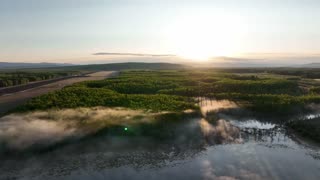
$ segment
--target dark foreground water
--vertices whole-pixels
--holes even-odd
[[[232,179],[301,179],[316,180],[320,179],[320,153],[319,146],[299,139],[289,132],[275,119],[269,121],[264,118],[249,117],[219,112],[215,117],[221,120],[213,124],[208,122],[209,117],[205,118],[194,118],[173,127],[174,131],[170,139],[158,140],[154,137],[128,136],[115,136],[103,135],[59,147],[48,151],[19,156],[9,156],[1,157],[0,166],[0,179],[73,179],[77,180],[88,179],[146,179],[150,180],[171,179]],[[217,111],[217,107],[225,106],[227,102],[216,104],[209,103],[211,107],[203,106],[204,112]],[[234,106],[229,104],[229,109]]]

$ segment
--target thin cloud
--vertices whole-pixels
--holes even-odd
[[[95,53],[92,55],[101,56],[136,56],[151,57],[174,57],[177,55],[169,54],[151,54],[135,53],[118,53],[102,52],[98,52],[100,53]]]

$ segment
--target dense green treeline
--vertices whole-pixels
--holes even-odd
[[[316,79],[320,78],[320,75],[319,68],[288,68],[282,67],[284,68],[231,68],[225,69],[221,68],[215,70],[220,72],[235,73],[255,73],[253,74],[261,73],[265,73],[281,75],[289,76],[293,76],[305,78]]]
[[[36,81],[45,80],[62,77],[73,75],[78,73],[74,72],[66,72],[68,71],[62,72],[24,72],[20,71],[22,72],[4,72],[0,73],[0,88],[2,87],[6,87],[18,85],[27,84],[27,83]]]
[[[120,78],[112,79],[101,81],[89,82],[78,84],[90,88],[102,88],[111,89],[120,93],[137,94],[148,94],[159,93],[163,94],[188,95],[196,96],[201,95],[205,95],[211,93],[217,93],[234,92],[243,93],[262,94],[266,93],[277,94],[284,94],[299,95],[301,92],[296,81],[292,80],[271,78],[262,78],[247,76],[233,75],[211,72],[181,71],[176,72],[174,71],[152,71],[154,72],[146,71],[132,71],[128,72],[123,72]]]
[[[268,112],[272,111],[274,113],[286,113],[292,109],[295,108],[302,108],[306,105],[312,103],[320,103],[320,96],[313,95],[309,94],[311,95],[294,96],[286,94],[251,94],[231,93],[220,93],[216,94],[212,94],[208,96],[214,97],[218,99],[227,99],[239,102],[243,102],[249,107],[260,112]]]
[[[128,62],[124,63],[119,63],[99,64],[79,65],[60,67],[56,67],[44,68],[42,69],[47,69],[51,71],[115,71],[128,70],[133,69],[131,70],[142,69],[163,70],[170,70],[183,69],[188,68],[188,66],[180,64],[164,63],[155,63],[135,62]]]
[[[270,70],[269,72],[271,73],[283,75],[298,76],[304,78],[312,78],[310,79],[320,78],[320,74],[319,69],[315,68],[317,69],[296,69],[280,70]]]
[[[126,107],[134,109],[143,109],[155,111],[182,111],[186,109],[197,109],[197,107],[193,101],[185,97],[168,95],[156,94],[152,95],[134,94],[121,94],[114,91],[108,89],[96,88],[70,87],[62,90],[44,95],[34,99],[23,106],[22,106],[17,109],[18,111],[41,110],[52,108],[65,108],[88,107],[100,106],[115,107]]]
[[[94,106],[127,107],[135,109],[147,109],[155,111],[181,111],[187,109],[196,109],[194,97],[198,96],[233,100],[253,108],[260,111],[271,111],[269,110],[283,111],[290,110],[290,108],[298,106],[302,107],[306,104],[314,102],[320,102],[320,97],[317,93],[317,88],[311,88],[309,92],[301,91],[299,84],[300,78],[289,78],[277,77],[273,75],[267,76],[251,75],[231,73],[212,70],[168,70],[164,71],[122,71],[119,77],[98,81],[91,81],[79,83],[63,89],[63,90],[48,94],[34,99],[19,109],[24,111],[29,110],[55,108],[89,107]]]

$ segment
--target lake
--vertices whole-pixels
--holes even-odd
[[[173,138],[160,140],[146,136],[119,136],[101,135],[68,144],[42,152],[32,153],[16,156],[1,156],[0,169],[0,179],[96,179],[148,179],[152,180],[169,179],[209,179],[227,180],[240,179],[301,179],[316,180],[320,179],[320,146],[296,136],[284,127],[276,117],[256,116],[239,109],[235,103],[227,101],[219,101],[202,99],[200,104],[203,117],[193,117],[173,127]],[[307,117],[317,116],[317,114],[306,114]]]

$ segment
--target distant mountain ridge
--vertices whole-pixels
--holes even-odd
[[[299,67],[310,68],[320,68],[320,63],[310,63],[308,64],[304,64],[299,66]]]
[[[223,62],[209,62],[204,64],[192,63],[183,64],[167,63],[157,63],[135,62],[115,63],[99,64],[77,65],[72,64],[52,63],[18,63],[0,62],[0,70],[29,69],[35,69],[39,68],[55,70],[82,70],[89,71],[118,70],[133,69],[131,70],[138,69],[145,69],[156,70],[169,69],[167,70],[174,69],[183,69],[193,67],[219,68],[264,68],[262,67],[270,68],[277,67],[300,68],[320,68],[320,63],[315,62],[315,63],[293,65],[283,64],[268,64],[264,62],[258,63],[248,61],[240,59],[228,59]]]
[[[213,63],[209,64],[213,67],[220,68],[273,68],[280,67],[297,68],[320,68],[320,63],[298,64],[300,65],[281,64],[275,64],[259,63],[241,62],[226,62],[222,63]]]
[[[20,70],[23,69],[27,69],[31,70],[33,69],[52,70],[56,70],[79,71],[107,71],[130,70],[137,70],[141,69],[152,70],[164,70],[183,69],[188,67],[190,66],[180,64],[168,63],[155,63],[133,62],[120,63],[98,64],[76,65],[72,64],[40,63],[14,63],[0,62],[0,70],[12,70],[16,69]]]
[[[59,67],[55,68],[51,67],[47,69],[52,69],[71,70],[75,70],[94,71],[109,71],[128,70],[137,70],[141,69],[148,70],[146,69],[153,70],[164,70],[183,69],[188,67],[188,66],[180,64],[166,63],[153,63],[133,62],[128,62],[126,63],[120,63],[100,64],[79,65],[63,67]]]
[[[48,63],[44,62],[40,63],[25,63],[19,62],[15,63],[7,62],[0,62],[0,69],[14,69],[31,68],[39,68],[54,67],[71,66],[74,64],[58,63]]]

